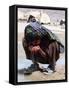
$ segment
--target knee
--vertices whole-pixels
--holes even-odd
[[[50,42],[49,49],[52,49],[55,45],[55,43],[53,41],[51,44]]]
[[[57,41],[53,42],[50,44],[50,47],[56,48],[54,47],[58,46],[57,42],[55,42]]]

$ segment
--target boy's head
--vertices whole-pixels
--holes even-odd
[[[39,45],[40,43],[40,34],[36,32],[33,32],[29,33],[26,37],[27,42],[28,42],[34,45]]]
[[[32,20],[32,22],[36,21],[35,17],[31,15],[30,15],[27,22],[31,22]]]
[[[40,44],[40,39],[34,39],[36,40],[32,41],[32,45],[36,46]]]

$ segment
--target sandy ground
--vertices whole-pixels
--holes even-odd
[[[49,80],[60,80],[65,79],[65,74],[64,65],[60,66],[62,65],[57,65],[56,68],[56,72],[52,74],[47,75],[43,73],[39,72],[41,71],[37,71],[33,72],[31,75],[27,75],[19,74],[18,72],[18,82],[22,82],[31,81],[42,81],[46,80],[44,81]]]

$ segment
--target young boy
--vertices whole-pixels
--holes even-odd
[[[27,27],[26,26],[25,31],[24,36],[25,34],[23,41],[23,46],[26,54],[26,58],[32,60],[33,64],[27,69],[25,69],[25,73],[29,74],[33,72],[34,71],[39,70],[43,72],[46,72],[47,73],[51,71],[51,72],[55,72],[55,67],[57,59],[58,60],[60,52],[60,45],[64,50],[64,46],[60,43],[58,43],[58,41],[53,33],[49,30],[41,26],[41,24],[35,20],[35,17],[31,16],[30,15],[28,22],[30,22],[29,26],[28,24]],[[40,68],[38,63],[46,64],[50,64],[49,65],[47,69],[42,69]]]
[[[51,42],[50,43],[47,39],[46,42],[42,41],[39,34],[38,33],[34,33],[32,32],[28,34],[27,33],[26,41],[25,43],[25,40],[23,45],[25,50],[26,55],[28,59],[32,60],[33,64],[26,70],[25,69],[25,74],[29,74],[33,72],[34,71],[41,70],[39,71],[46,73],[44,72],[49,73],[50,71],[53,72],[55,71],[55,64],[57,60],[59,57],[59,51],[58,53],[59,49],[58,51],[59,47],[59,46],[56,41]],[[50,64],[49,65],[47,69],[42,69],[40,68],[38,63],[46,64]],[[27,43],[27,46],[24,46],[24,44],[26,45]],[[45,43],[42,43],[43,42]]]

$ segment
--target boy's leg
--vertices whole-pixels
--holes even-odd
[[[49,60],[48,58],[49,62],[49,64],[48,68],[43,69],[42,72],[45,74],[50,74],[54,72],[55,70],[56,57],[56,47],[55,42],[52,42],[49,46],[47,51],[48,55]]]
[[[38,71],[39,69],[39,65],[36,60],[36,56],[35,53],[31,53],[31,55],[30,59],[32,60],[33,64],[31,64],[31,66],[26,69],[25,70],[24,72],[26,72],[23,74],[27,75],[25,74],[30,74],[35,71]]]
[[[55,67],[56,63],[57,60],[56,60],[59,56],[58,45],[56,41],[52,43],[49,45],[49,58],[50,56],[49,63],[51,65],[47,66],[52,70],[55,71]]]

